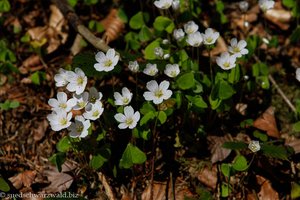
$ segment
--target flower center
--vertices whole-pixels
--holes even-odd
[[[128,126],[132,124],[133,123],[133,119],[130,117],[131,118],[127,118],[125,122]]]
[[[98,110],[97,110],[93,112],[92,116],[94,117],[98,117],[99,115],[100,114]]]
[[[67,108],[67,104],[65,103],[60,103],[59,106],[60,108],[65,109]]]
[[[83,131],[83,126],[82,125],[78,125],[76,128],[76,130],[79,134],[80,133]]]
[[[155,69],[151,69],[153,70],[150,70],[149,74],[153,76],[157,73],[156,72]]]
[[[80,103],[79,101],[77,105],[81,108],[84,108],[86,104],[84,101],[81,101]]]
[[[161,89],[159,89],[155,91],[154,94],[157,98],[161,98],[163,95],[163,93]]]
[[[207,43],[211,43],[213,40],[213,38],[209,37],[206,39]]]
[[[230,63],[228,62],[226,62],[222,65],[226,68],[230,67]]]
[[[171,71],[170,75],[173,77],[175,77],[177,75],[176,71]]]
[[[233,52],[238,53],[240,52],[239,46],[238,48],[237,46],[233,48]]]
[[[129,103],[129,99],[126,97],[123,98],[123,103],[126,104],[128,104]]]
[[[110,60],[106,60],[104,63],[105,68],[106,67],[110,67],[112,65],[112,61],[109,59]]]
[[[77,78],[77,83],[78,85],[82,85],[84,82],[84,78],[80,76]]]
[[[67,123],[68,122],[66,118],[62,118],[61,120],[60,118],[60,124],[61,126],[65,126]]]
[[[91,103],[95,103],[97,98],[95,97],[91,97],[90,100]]]

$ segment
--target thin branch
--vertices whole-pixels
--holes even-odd
[[[104,52],[107,52],[110,48],[105,42],[105,41],[100,38],[96,37],[91,31],[84,26],[72,7],[68,4],[67,0],[52,0],[52,1],[58,8],[61,11],[64,16],[76,31],[91,44],[96,48]]]

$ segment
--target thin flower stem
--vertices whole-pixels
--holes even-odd
[[[153,189],[154,177],[154,173],[155,161],[156,155],[155,151],[156,149],[156,142],[157,134],[156,130],[158,119],[159,112],[158,110],[156,117],[153,129],[153,134],[152,132],[153,138],[152,153],[151,170],[151,177],[150,186],[151,190],[150,195],[150,200],[153,200],[153,193],[154,193]]]
[[[211,49],[209,48],[208,52],[209,50],[209,59],[210,73],[212,85],[214,83],[213,76],[212,62],[211,55]]]

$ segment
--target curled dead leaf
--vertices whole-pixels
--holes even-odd
[[[283,9],[271,9],[266,12],[265,17],[270,21],[279,27],[280,29],[285,30],[289,29],[290,24],[288,23],[290,22],[292,17],[291,12]]]
[[[197,178],[200,182],[213,189],[215,189],[217,185],[217,169],[216,165],[211,166],[213,167],[207,167],[207,166],[198,171],[197,176]]]
[[[261,188],[259,194],[258,192],[258,196],[259,200],[279,200],[279,197],[278,192],[277,192],[273,189],[270,181],[261,176],[258,175],[256,176],[257,182],[260,186],[261,184]]]
[[[123,30],[125,26],[124,22],[122,21],[118,15],[118,10],[116,9],[111,9],[109,13],[106,18],[101,21],[101,23],[105,29],[106,30],[103,36],[104,40],[108,43],[118,38],[118,37],[121,33]]]
[[[274,114],[275,112],[275,108],[271,106],[264,112],[264,113],[253,122],[253,126],[259,129],[267,132],[267,135],[272,137],[279,138],[280,136],[280,134],[277,128],[277,126]]]
[[[12,183],[15,188],[18,189],[22,188],[23,186],[28,187],[30,187],[34,181],[36,176],[36,171],[25,171],[23,172],[18,174],[8,179],[12,182]]]
[[[222,146],[224,143],[232,140],[230,135],[228,134],[222,137],[214,136],[208,136],[207,138],[209,142],[209,149],[212,155],[211,157],[211,161],[213,164],[219,161],[222,161],[228,157],[232,150],[224,148]]]

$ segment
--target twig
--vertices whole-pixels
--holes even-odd
[[[76,31],[91,44],[96,48],[102,51],[107,52],[110,48],[105,42],[105,41],[100,38],[96,37],[91,31],[84,26],[75,12],[72,7],[68,4],[67,0],[52,0],[52,1],[58,8],[62,13],[64,16]]]
[[[271,74],[270,75],[269,73],[268,78],[274,86],[277,91],[286,103],[291,109],[292,111],[296,113],[297,111],[295,107],[291,102],[289,99],[281,89]],[[259,58],[258,57],[254,55],[254,59],[258,62],[260,62]]]
[[[106,194],[107,195],[109,200],[116,200],[115,196],[109,184],[108,183],[106,178],[103,173],[99,172],[98,175],[98,177],[101,183],[103,184]]]

